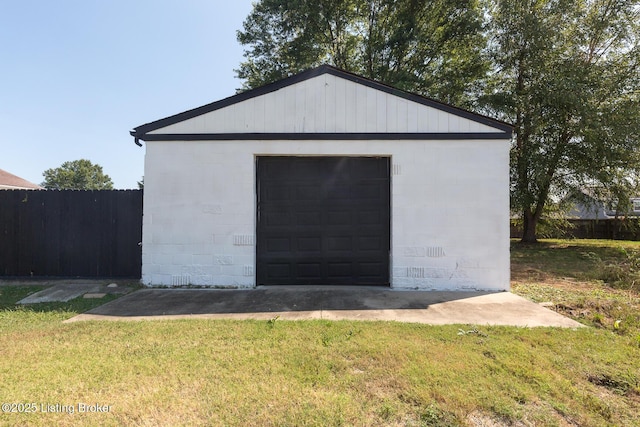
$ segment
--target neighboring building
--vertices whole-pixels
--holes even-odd
[[[594,220],[611,219],[625,217],[635,217],[640,216],[640,198],[630,198],[630,210],[626,212],[620,212],[616,210],[616,204],[611,202],[604,202],[596,197],[590,195],[584,191],[575,202],[574,205],[567,215],[568,219]]]
[[[512,134],[511,125],[402,91],[326,65],[271,84],[135,128],[131,133],[137,144],[146,140],[142,283],[151,286],[191,285],[248,288],[261,285],[381,285],[399,289],[449,290],[509,290],[509,147]]]
[[[23,179],[4,170],[0,169],[0,190],[24,189],[35,190],[42,190],[43,188],[24,179]]]
[[[635,217],[640,216],[640,198],[629,198],[629,211],[623,212],[617,211],[617,207],[615,203],[610,204],[609,208],[606,213],[612,218],[619,217],[617,218],[624,217]]]
[[[598,200],[597,199],[587,195],[583,195],[583,197],[575,203],[567,215],[568,219],[597,220],[613,218],[610,214],[610,210],[606,208],[605,203]]]

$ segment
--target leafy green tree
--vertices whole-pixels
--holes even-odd
[[[243,23],[243,30],[237,33],[238,41],[246,47],[245,58],[236,73],[244,82],[243,89],[255,88],[325,63],[407,90],[459,105],[468,105],[476,96],[477,84],[486,74],[488,68],[482,52],[486,43],[483,33],[483,12],[478,0],[262,0],[255,3],[252,11]]]
[[[47,189],[56,189],[60,190],[64,189],[83,190],[108,190],[113,189],[113,183],[111,179],[108,175],[104,174],[101,166],[92,164],[89,160],[83,159],[65,162],[59,167],[46,170],[43,174],[45,180],[41,185]]]
[[[628,200],[629,192],[638,183],[631,178],[640,170],[640,121],[638,113],[640,104],[640,61],[639,2],[634,0],[502,0],[493,4],[490,10],[490,49],[494,63],[494,75],[485,98],[492,114],[515,124],[516,136],[511,152],[511,190],[512,210],[520,213],[524,229],[523,242],[535,242],[537,226],[547,206],[554,200],[581,189],[589,188],[591,192],[606,194],[621,201]]]
[[[244,89],[256,87],[325,63],[404,89],[488,114],[514,124],[516,132],[511,152],[511,209],[520,214],[524,227],[523,242],[535,242],[537,224],[546,212],[555,211],[554,202],[586,188],[594,195],[606,195],[623,206],[640,182],[640,118],[639,111],[640,63],[640,2],[635,0],[501,0],[497,2],[477,0],[263,0],[256,2],[237,38],[248,49],[237,73],[244,82]]]

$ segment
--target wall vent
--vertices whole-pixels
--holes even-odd
[[[401,165],[399,164],[393,164],[392,167],[392,175],[396,176],[397,175],[401,175]]]
[[[190,279],[190,275],[186,274],[182,274],[184,275],[172,275],[172,286],[186,286],[190,285],[191,281]]]
[[[445,255],[444,249],[441,247],[427,247],[426,255],[429,257],[444,257]]]
[[[253,266],[249,265],[245,265],[243,268],[243,275],[246,276],[250,276],[248,277],[254,276],[254,270]]]
[[[234,235],[233,238],[233,244],[237,246],[253,246],[254,244],[254,235]]]
[[[424,278],[425,276],[425,269],[422,267],[408,267],[408,277],[415,278]]]

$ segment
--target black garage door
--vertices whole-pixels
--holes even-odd
[[[389,285],[390,216],[390,173],[389,158],[351,157],[257,157],[257,285],[285,285],[302,284],[325,285]]]

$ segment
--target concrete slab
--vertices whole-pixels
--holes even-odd
[[[59,284],[45,289],[28,296],[20,301],[16,304],[29,304],[53,302],[66,302],[75,298],[77,298],[89,292],[95,292],[100,289],[101,285],[97,284],[84,284],[72,283],[70,284]]]
[[[62,284],[64,285],[68,284],[85,285],[93,284],[104,285],[112,284],[118,287],[123,287],[138,283],[139,281],[132,279],[89,279],[66,278],[62,279],[58,278],[41,278],[36,277],[32,278],[0,278],[0,287],[33,286],[53,286]]]
[[[30,295],[23,299],[17,302],[17,304],[30,304],[54,302],[66,302],[79,297],[83,296],[88,297],[99,298],[108,294],[125,294],[130,292],[133,288],[122,286],[111,287],[100,282],[90,282],[86,283],[78,282],[64,282],[55,284],[43,290]]]
[[[506,325],[528,327],[546,326],[575,328],[583,325],[546,308],[510,293],[413,291],[399,291],[386,288],[362,287],[262,287],[252,290],[168,289],[142,289],[70,319],[66,322],[85,320],[129,320],[195,318],[222,319],[249,319],[268,320],[277,317],[284,320],[319,319],[338,320],[376,320],[438,324]]]
[[[108,294],[104,293],[87,293],[83,295],[83,298],[88,299],[99,299],[104,297]]]

